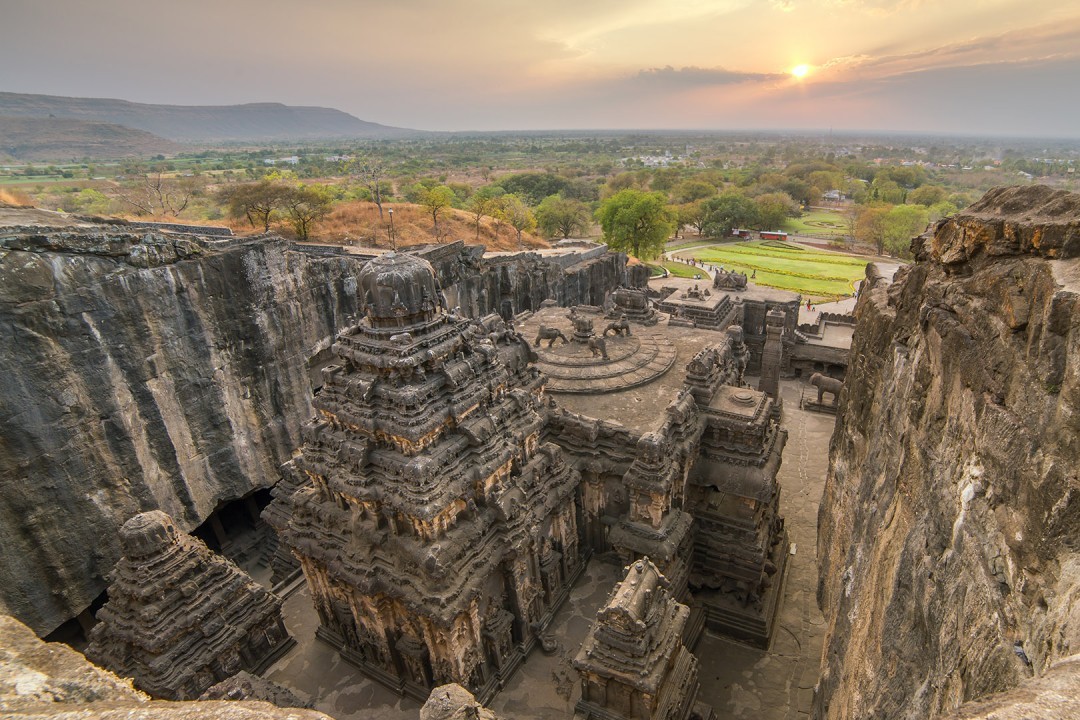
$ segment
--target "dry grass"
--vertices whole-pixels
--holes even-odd
[[[389,208],[394,210],[394,231],[399,246],[450,242],[462,240],[469,244],[482,244],[491,250],[518,250],[517,235],[513,228],[504,224],[496,237],[495,227],[489,217],[481,221],[479,239],[471,215],[449,208],[439,218],[439,237],[435,235],[431,215],[421,206],[405,203],[384,204],[383,218],[380,222],[377,206],[372,202],[356,201],[337,205],[327,219],[317,224],[311,240],[336,244],[351,242],[361,245],[383,247],[389,246]],[[537,236],[525,233],[521,236],[523,249],[547,248],[549,244]]]
[[[20,191],[9,189],[0,188],[0,204],[19,207],[28,207],[32,206],[32,200],[30,196]]]

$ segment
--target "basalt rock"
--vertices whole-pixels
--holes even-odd
[[[128,517],[149,509],[164,509],[184,532],[199,526],[217,507],[276,483],[280,468],[302,443],[301,426],[313,414],[312,391],[321,385],[320,369],[334,357],[330,349],[337,331],[357,320],[356,276],[363,262],[346,254],[298,252],[278,237],[216,238],[101,222],[61,227],[0,227],[0,419],[0,604],[43,635],[80,613],[105,589],[105,577],[120,556],[117,530]],[[595,251],[561,262],[526,253],[484,261],[481,250],[457,243],[424,251],[436,258],[445,288],[469,314],[535,309],[547,298],[569,304],[602,302],[606,293],[624,283],[625,255]]]
[[[260,720],[331,720],[326,715],[312,710],[293,708],[281,709],[268,703],[251,701],[183,702],[158,701],[133,688],[130,682],[88,662],[85,657],[63,644],[41,642],[28,627],[7,615],[0,615],[0,716],[21,720],[53,719],[59,717],[75,717],[85,720]]]
[[[933,233],[913,242],[918,262],[900,270],[891,285],[871,267],[859,298],[851,358],[830,450],[830,470],[819,515],[820,604],[828,623],[816,708],[818,718],[935,718],[971,700],[1020,687],[1080,648],[1080,498],[1076,462],[1080,449],[1080,260],[1074,259],[1080,216],[1080,196],[1038,187],[993,190],[971,208],[938,224]]]
[[[316,258],[286,251],[285,241],[273,238],[218,242],[183,235],[145,246],[104,231],[90,237],[63,232],[46,240],[17,236],[3,238],[8,251],[0,251],[0,408],[0,486],[4,487],[0,511],[0,596],[11,612],[44,635],[88,606],[105,589],[105,577],[120,556],[117,530],[128,518],[143,510],[163,509],[184,532],[200,525],[218,505],[275,483],[279,468],[300,443],[300,430],[312,407],[308,360],[331,344],[335,330],[356,315],[354,259]],[[138,247],[158,258],[147,267],[130,261]],[[199,250],[164,260],[167,249],[190,246]]]
[[[97,615],[100,621],[91,633],[87,657],[125,677],[131,677],[139,688],[158,698],[180,700],[197,698],[211,687],[241,671],[261,671],[295,643],[285,629],[281,615],[281,601],[224,558],[212,553],[200,540],[178,532],[170,518],[160,510],[139,514],[124,524],[120,532],[124,555],[111,575],[108,601]]]

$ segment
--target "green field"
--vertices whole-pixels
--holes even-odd
[[[812,249],[775,241],[755,241],[730,244],[690,251],[693,257],[708,263],[755,276],[751,281],[756,284],[796,292],[813,301],[833,300],[850,295],[854,290],[854,282],[863,278],[867,262],[866,258]]]
[[[677,277],[692,278],[696,275],[705,275],[705,269],[690,266],[683,263],[666,261],[661,264],[672,275]]]
[[[833,210],[815,209],[805,213],[799,218],[790,218],[785,224],[784,229],[793,234],[820,235],[828,235],[843,236],[847,234],[845,220],[841,214]]]

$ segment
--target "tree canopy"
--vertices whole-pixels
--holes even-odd
[[[602,202],[596,213],[596,219],[602,228],[604,241],[613,249],[626,252],[638,258],[645,260],[654,258],[661,254],[664,244],[674,231],[675,221],[672,210],[666,206],[666,196],[660,192],[646,192],[634,189],[625,189],[617,192]]]
[[[741,192],[734,190],[729,190],[715,197],[704,200],[702,204],[703,221],[702,232],[707,236],[716,238],[730,236],[734,228],[756,225],[758,221],[758,211],[757,204]]]
[[[544,199],[536,209],[535,214],[541,232],[547,237],[569,238],[574,235],[583,235],[588,229],[590,219],[588,207],[579,200],[564,197],[560,195],[551,195]]]

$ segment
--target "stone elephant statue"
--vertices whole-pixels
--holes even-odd
[[[810,379],[810,383],[818,389],[817,400],[818,404],[823,404],[823,397],[826,392],[833,394],[832,405],[835,406],[838,402],[839,395],[844,385],[843,381],[831,377],[820,373],[814,373]]]
[[[534,346],[539,347],[541,341],[548,340],[548,348],[552,347],[556,339],[561,339],[565,345],[569,342],[565,335],[557,328],[546,326],[540,326],[534,341]]]

